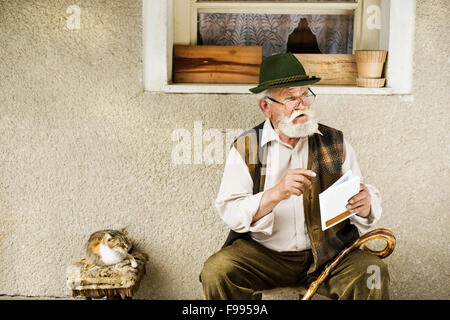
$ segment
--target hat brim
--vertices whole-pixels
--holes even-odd
[[[258,93],[268,89],[276,88],[280,88],[293,87],[309,85],[317,82],[321,80],[321,78],[315,77],[314,76],[310,78],[305,80],[300,80],[289,82],[264,86],[259,86],[252,88],[248,90],[253,93]]]

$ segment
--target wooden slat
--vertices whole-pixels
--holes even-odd
[[[173,55],[173,82],[178,83],[240,83],[257,84],[259,80],[259,69],[262,59],[262,46],[195,46],[175,45]]]
[[[357,72],[355,56],[351,54],[293,54],[302,64],[305,70],[308,75],[314,75],[323,79],[316,84],[352,85],[356,85]]]

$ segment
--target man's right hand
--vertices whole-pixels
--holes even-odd
[[[307,188],[311,188],[311,184],[310,177],[315,177],[316,175],[313,171],[304,169],[292,169],[287,171],[285,175],[279,183],[263,193],[258,210],[252,218],[252,223],[257,221],[272,211],[272,210],[279,202],[288,198],[292,195],[296,195],[298,196],[304,193]]]
[[[287,199],[292,195],[301,196],[306,190],[306,188],[311,188],[311,183],[310,178],[315,177],[316,173],[310,170],[297,168],[299,169],[291,169],[287,171],[285,175],[282,179],[275,187],[277,198],[281,201]]]

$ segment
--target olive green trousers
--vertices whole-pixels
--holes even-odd
[[[300,286],[307,286],[316,279],[323,267],[311,274],[306,273],[314,259],[311,250],[295,252],[279,252],[271,250],[252,240],[238,239],[233,244],[222,249],[208,258],[204,265],[200,275],[205,299],[221,300],[244,299],[251,299],[255,291],[270,289],[281,287]],[[317,293],[333,299],[352,299],[356,300],[377,299],[389,299],[389,276],[386,264],[379,258],[360,249],[356,249],[346,256],[336,267],[322,284],[318,287]]]

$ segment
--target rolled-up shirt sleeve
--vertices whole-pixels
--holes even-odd
[[[344,146],[345,160],[342,167],[343,173],[344,173],[350,169],[353,175],[361,176],[361,182],[367,186],[369,193],[371,197],[371,211],[368,217],[364,218],[356,215],[350,217],[350,221],[357,227],[360,233],[364,233],[374,228],[376,224],[381,217],[382,210],[381,203],[381,196],[379,190],[375,186],[365,183],[361,173],[361,171],[357,161],[356,154],[353,148],[348,141],[344,137]]]
[[[247,166],[241,156],[236,149],[232,146],[227,158],[221,183],[218,195],[215,202],[215,206],[222,220],[233,230],[238,233],[251,232],[259,232],[268,235],[272,235],[273,225],[273,213],[271,212],[259,220],[252,224],[252,220],[258,209],[262,198],[263,192],[253,194],[253,182]]]

